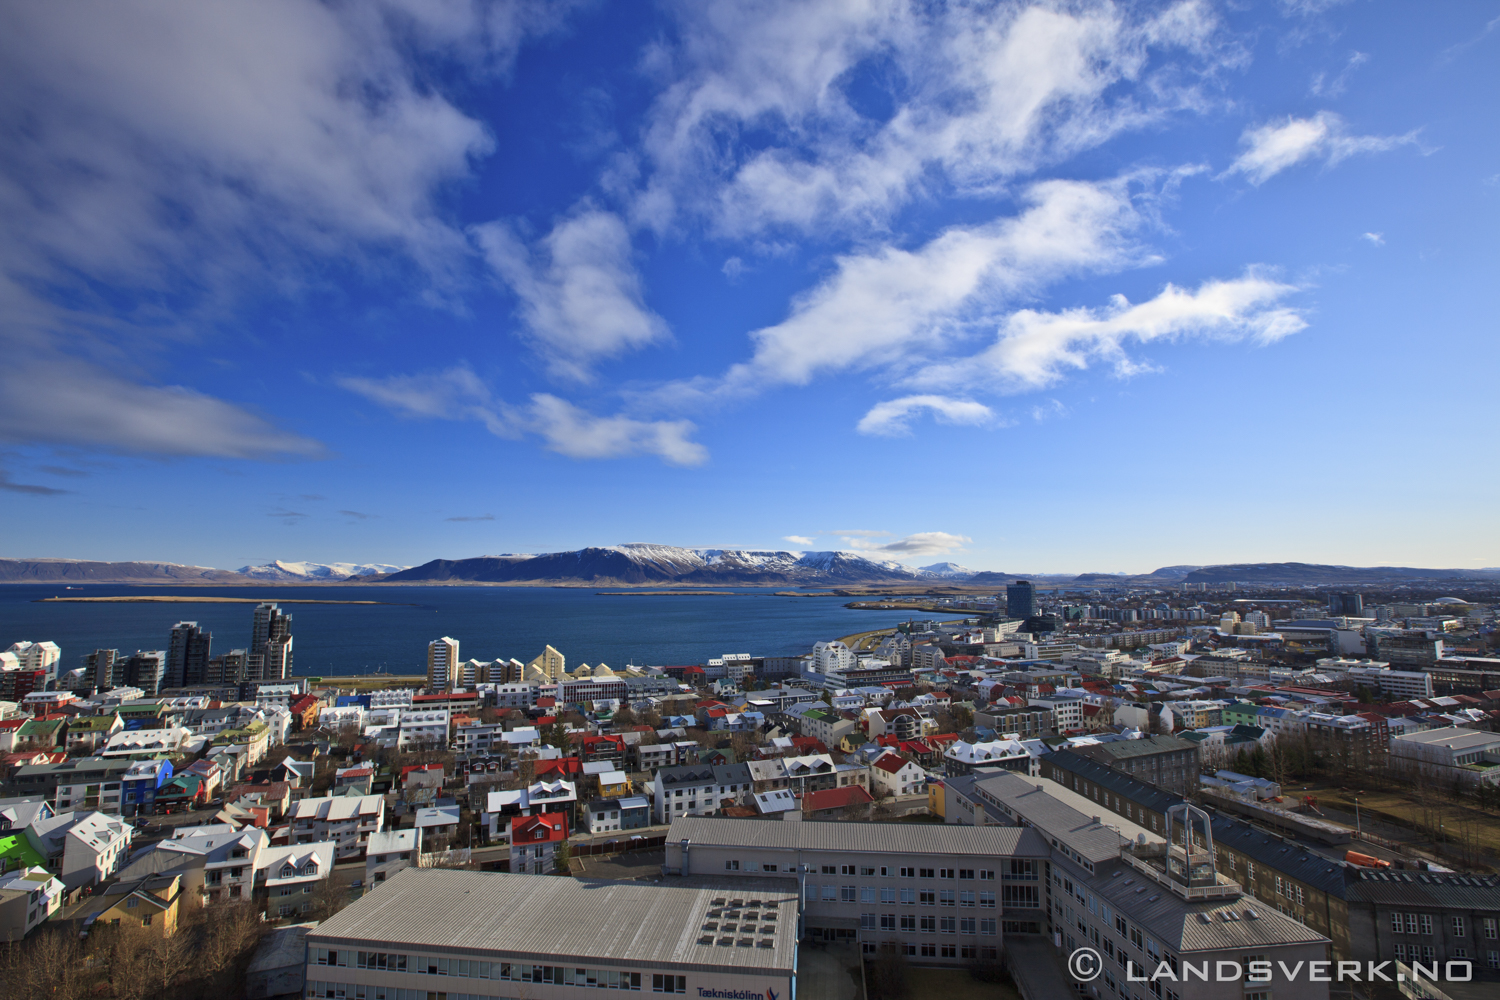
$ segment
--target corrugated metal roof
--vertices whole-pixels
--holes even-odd
[[[538,961],[664,963],[755,973],[791,973],[796,951],[796,892],[739,887],[699,888],[542,876],[436,869],[405,869],[319,926],[307,939],[310,946],[368,945],[403,946],[439,954],[489,952]],[[705,922],[740,924],[750,912],[758,913],[753,940],[770,940],[772,947],[739,946],[743,931],[732,931],[733,945],[717,945],[723,935],[704,931]],[[738,909],[725,907],[736,900],[744,903]],[[766,913],[776,913],[774,921],[763,920]]]
[[[979,780],[975,786],[979,793],[992,795],[1017,816],[1077,851],[1089,861],[1096,864],[1119,856],[1122,845],[1131,842],[1137,830],[1158,843],[1162,837],[1130,824],[1130,833],[1116,828],[1127,822],[1108,813],[1111,823],[1105,823],[1102,808],[1096,806],[1094,813],[1083,813],[1048,790],[1047,785],[1061,792],[1068,791],[1053,781],[1041,782],[1008,772]]]
[[[1232,848],[1252,859],[1257,865],[1274,870],[1301,883],[1339,898],[1345,898],[1344,864],[1312,851],[1299,844],[1286,842],[1279,836],[1258,830],[1242,822],[1221,814],[1213,814],[1212,829],[1216,845]]]
[[[1084,882],[1131,922],[1140,924],[1151,937],[1178,955],[1195,952],[1325,942],[1330,939],[1246,895],[1235,899],[1189,902],[1127,867],[1111,865]]]
[[[1374,871],[1350,866],[1349,871],[1348,898],[1353,902],[1366,902],[1398,906],[1423,906],[1500,911],[1500,878],[1493,876],[1451,873],[1398,871]]]
[[[681,817],[673,821],[667,835],[668,845],[687,839],[693,846],[721,846],[797,850],[834,850],[937,855],[970,854],[974,855],[1040,857],[1048,856],[1051,848],[1036,830],[1014,827],[912,824],[902,823],[830,823],[691,817]]]

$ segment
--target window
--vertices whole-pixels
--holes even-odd
[[[818,895],[818,886],[809,882],[805,886],[805,902],[813,902],[817,901]]]
[[[984,891],[979,893],[979,906],[987,908],[995,908],[995,895],[993,891]]]
[[[953,879],[956,877],[956,873],[954,869],[943,868],[939,870],[939,877],[946,879]]]
[[[880,877],[891,877],[891,868],[887,866],[881,866],[879,870]]]
[[[997,921],[992,918],[984,918],[979,921],[981,934],[994,936],[997,932]]]
[[[975,906],[975,893],[970,890],[959,891],[959,905],[965,907],[971,907]]]
[[[974,879],[974,870],[970,869],[959,869],[959,878],[971,880]]]
[[[955,891],[951,889],[943,889],[939,891],[939,901],[940,905],[951,906],[955,905]]]
[[[935,869],[929,868],[920,868],[920,877],[928,879],[935,877]]]
[[[1483,925],[1483,935],[1486,940],[1497,940],[1497,922],[1496,918],[1484,918]]]
[[[943,916],[939,918],[939,928],[942,933],[955,933],[957,928],[956,925],[956,917],[950,916]]]
[[[848,876],[856,875],[856,866],[852,865],[842,865],[840,869],[840,874]]]
[[[821,874],[836,874],[837,872],[836,866],[830,865],[821,865]]]
[[[880,901],[884,903],[892,903],[896,901],[896,891],[894,888],[882,887],[880,890]]]
[[[904,931],[916,931],[916,916],[903,914],[900,918],[900,929]]]
[[[907,878],[912,878],[916,877],[916,869],[911,867],[900,867],[900,877]]]
[[[653,974],[653,992],[686,994],[686,977],[681,975],[663,974]]]
[[[936,905],[936,892],[932,890],[923,890],[919,893],[921,905]]]
[[[871,903],[876,902],[876,890],[871,887],[861,887],[859,891],[860,899],[860,903]]]
[[[936,932],[936,916],[920,916],[920,930],[925,933],[932,933]]]
[[[821,887],[821,899],[824,901],[835,901],[837,898],[837,887],[833,885],[826,885]]]
[[[900,902],[906,904],[916,904],[916,890],[904,888],[900,890]]]
[[[740,862],[737,860],[730,860],[725,862],[726,870],[736,871],[740,870]]]
[[[141,922],[143,926],[151,926],[152,922],[152,914],[147,914],[142,916]]]
[[[974,917],[961,917],[959,920],[960,933],[972,935],[976,933],[976,921]]]
[[[978,874],[979,880],[995,880],[995,872],[992,870],[979,870]]]
[[[855,886],[842,886],[840,889],[840,900],[843,902],[852,903],[856,901],[857,889]]]
[[[920,954],[924,957],[937,957],[937,952],[936,945],[924,943],[920,947]]]
[[[917,953],[917,946],[915,943],[907,942],[902,945],[904,955],[915,956]]]
[[[875,930],[877,926],[877,915],[874,913],[862,913],[860,919],[861,921],[860,926],[861,930]]]
[[[880,929],[883,931],[892,931],[896,930],[896,914],[880,914]]]
[[[1433,921],[1431,915],[1427,914],[1419,914],[1420,928],[1420,933],[1424,935],[1431,935],[1433,932]]]
[[[1403,914],[1393,911],[1391,915],[1392,933],[1399,934],[1403,932]]]
[[[1466,937],[1466,926],[1464,916],[1453,916],[1452,921],[1453,936],[1461,938]]]
[[[139,906],[139,899],[132,897],[127,899],[126,906],[128,908],[135,908]]]

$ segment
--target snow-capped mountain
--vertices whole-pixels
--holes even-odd
[[[854,552],[715,549],[695,549],[653,544],[625,544],[530,556],[509,555],[435,561],[381,578],[382,582],[452,581],[467,580],[478,582],[573,581],[607,584],[681,583],[735,585],[908,582],[926,578],[926,574],[896,562],[873,560]]]
[[[325,581],[374,576],[398,572],[408,567],[390,564],[318,563],[303,561],[277,561],[263,565],[242,567],[236,572],[255,579],[294,582],[301,581]]]
[[[942,562],[919,568],[923,574],[944,578],[955,579],[972,577],[975,573],[973,570],[951,562]]]

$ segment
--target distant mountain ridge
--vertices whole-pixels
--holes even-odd
[[[280,561],[233,570],[162,562],[111,562],[59,559],[0,559],[0,583],[224,585],[347,583],[459,583],[740,586],[810,586],[952,584],[999,589],[1019,578],[1046,586],[1175,586],[1180,583],[1229,583],[1316,586],[1428,580],[1500,580],[1500,570],[1429,569],[1405,567],[1354,567],[1290,562],[1166,566],[1149,573],[1021,574],[971,570],[948,561],[915,568],[894,561],[873,559],[859,552],[689,548],[652,544],[627,544],[541,554],[502,554],[452,560],[439,558],[414,567],[377,563]]]
[[[894,562],[873,560],[855,553],[837,551],[803,552],[773,550],[697,549],[638,543],[525,556],[489,556],[455,560],[437,560],[377,578],[379,582],[483,582],[487,583],[550,582],[581,582],[616,585],[649,584],[760,585],[842,583],[904,583],[941,577]]]

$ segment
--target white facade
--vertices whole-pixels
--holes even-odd
[[[404,748],[409,746],[432,744],[446,746],[448,741],[449,721],[449,714],[447,710],[420,710],[406,712],[401,716],[398,740],[398,746]]]
[[[296,844],[301,845],[332,841],[337,843],[337,856],[342,859],[356,856],[364,850],[370,835],[383,830],[383,797],[379,795],[335,796],[305,799],[294,803],[288,815],[291,839]]]
[[[857,666],[857,660],[854,653],[841,641],[816,642],[813,647],[813,658],[811,668],[817,673],[826,675],[833,670],[851,669]]]

